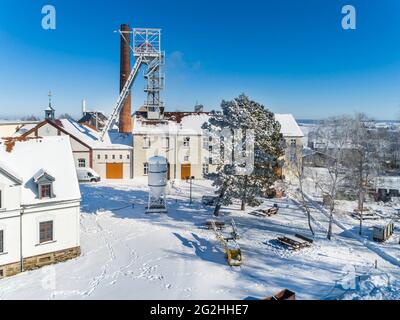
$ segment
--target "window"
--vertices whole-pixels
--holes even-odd
[[[3,253],[4,251],[4,231],[2,230],[0,230],[0,253]]]
[[[208,148],[209,152],[212,152],[213,150],[213,146],[211,145],[210,144]]]
[[[112,155],[112,158],[114,161],[116,157],[114,156],[116,155]]]
[[[143,139],[143,148],[146,149],[150,148],[150,138],[146,136],[144,136]]]
[[[170,147],[170,139],[169,137],[165,137],[163,140],[163,146],[165,149],[169,149]]]
[[[209,144],[209,137],[207,136],[203,136],[203,148],[206,149],[208,148]]]
[[[40,196],[41,200],[43,198],[51,198],[51,185],[49,184],[44,184],[39,186],[40,190]]]
[[[130,159],[130,155],[128,153],[127,155],[127,160],[129,160]]]
[[[290,143],[291,147],[296,147],[297,144],[296,139],[291,139]]]
[[[97,159],[100,160],[101,159],[101,155],[99,155],[101,154],[97,155]]]
[[[213,163],[213,159],[211,156],[208,160],[208,164],[212,165]]]
[[[39,228],[40,230],[40,243],[44,243],[48,242],[53,241],[53,221],[48,221],[46,222],[40,222]]]
[[[148,175],[149,167],[148,168],[148,163],[144,163],[144,175]]]
[[[203,163],[203,177],[205,177],[209,172],[209,165],[205,163],[204,165]]]
[[[123,159],[123,155],[121,155],[119,157],[121,161]]]
[[[78,159],[78,167],[83,168],[87,167],[86,166],[86,160],[84,159]]]
[[[184,161],[187,162],[189,161],[189,156],[184,156]]]
[[[108,158],[108,155],[105,155],[105,160],[109,159]]]
[[[188,148],[190,145],[190,137],[185,137],[183,142],[183,146]]]

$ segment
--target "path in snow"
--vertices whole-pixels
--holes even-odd
[[[327,217],[319,212],[315,242],[311,248],[296,252],[285,249],[276,242],[276,238],[283,235],[298,233],[308,234],[307,221],[303,211],[289,199],[266,200],[262,207],[270,207],[277,202],[281,208],[277,216],[266,218],[255,217],[248,214],[251,208],[246,212],[241,212],[238,204],[224,209],[222,219],[229,221],[234,218],[241,237],[239,241],[243,254],[244,262],[241,268],[228,267],[221,247],[212,231],[204,228],[204,222],[212,216],[212,209],[201,206],[201,196],[213,193],[209,183],[195,181],[193,191],[194,202],[191,206],[188,201],[189,183],[176,183],[167,199],[169,210],[166,215],[144,215],[147,193],[145,183],[138,181],[127,181],[122,183],[104,182],[94,185],[81,185],[83,197],[81,221],[81,238],[82,256],[74,260],[0,280],[0,299],[31,299],[232,299],[261,298],[271,295],[284,288],[295,291],[299,299],[319,299],[343,296],[346,291],[339,286],[346,274],[348,265],[354,266],[358,274],[369,274],[375,259],[379,260],[380,271],[391,275],[393,279],[400,279],[399,269],[381,258],[357,241],[344,235],[341,229],[335,226],[333,241],[326,240]]]

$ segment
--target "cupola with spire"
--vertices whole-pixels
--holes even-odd
[[[52,106],[52,95],[51,90],[48,95],[49,99],[49,104],[47,108],[45,110],[45,119],[48,120],[55,120],[55,110]]]

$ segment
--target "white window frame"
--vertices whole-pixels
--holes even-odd
[[[2,248],[0,248],[1,252],[0,250],[0,255],[2,255],[6,254],[5,245],[5,229],[4,229],[0,227],[0,231],[1,237],[0,235],[2,246]]]
[[[163,148],[166,149],[170,149],[170,137],[164,137],[163,140]]]
[[[55,216],[47,214],[47,215],[44,216],[36,220],[36,224],[37,228],[36,227],[37,232],[36,237],[37,242],[36,246],[41,246],[49,244],[56,243],[57,242],[56,238],[57,240],[56,234],[57,236],[56,229],[57,225],[56,221]],[[51,241],[40,243],[40,223],[46,222],[50,222],[48,221],[52,221],[53,225],[52,235],[53,240]]]
[[[190,142],[191,138],[189,137],[184,137],[183,142],[183,147],[188,148],[190,147]]]
[[[143,149],[150,149],[151,147],[151,141],[149,136],[143,136]]]
[[[86,168],[86,159],[82,158],[79,158],[78,161],[78,167],[81,168]],[[81,165],[83,162],[83,166]]]
[[[53,184],[51,183],[42,183],[44,184],[40,184],[38,185],[39,193],[39,198],[42,199],[49,199],[53,198]],[[42,188],[46,186],[49,186],[49,190],[50,192],[49,196],[42,196]]]
[[[203,172],[203,176],[204,178],[206,174],[209,174],[209,164],[207,163],[203,163],[202,174]]]
[[[149,172],[149,165],[147,162],[143,164],[143,172],[145,176],[147,176]]]

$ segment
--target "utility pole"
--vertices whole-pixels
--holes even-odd
[[[192,204],[192,181],[195,177],[194,176],[190,176],[189,180],[190,178],[190,204]]]

